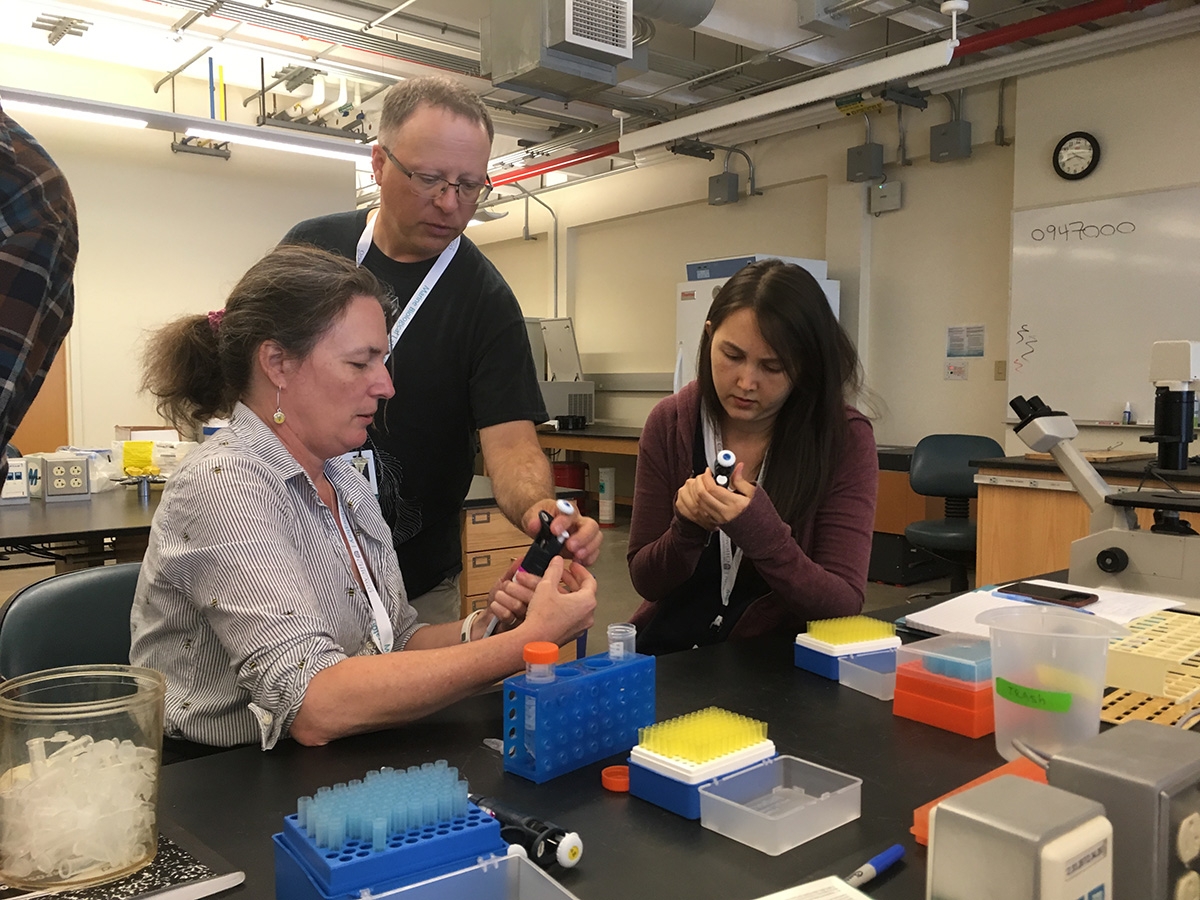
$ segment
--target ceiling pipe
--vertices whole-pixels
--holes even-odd
[[[1121,13],[1138,11],[1161,0],[1094,0],[1083,4],[1030,19],[961,39],[953,57],[958,58],[1092,21]]]
[[[493,185],[498,186],[513,183],[586,162],[614,155],[619,151],[619,142],[612,142],[571,154],[498,174],[491,179]]]

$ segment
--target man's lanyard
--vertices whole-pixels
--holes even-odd
[[[718,530],[721,562],[721,596],[723,607],[728,605],[743,555],[742,549],[733,550],[731,539],[723,530]],[[720,433],[710,416],[701,412],[705,455],[710,469],[715,469],[716,454],[723,449]],[[762,484],[765,477],[767,461],[765,456],[758,475],[758,484]]]
[[[338,495],[338,505],[342,528],[350,553],[369,598],[373,618],[370,627],[370,637],[379,653],[384,654],[391,652],[394,641],[394,632],[390,618],[382,602],[364,558],[340,495]]]
[[[400,338],[452,260],[461,242],[461,234],[453,240],[441,253],[400,314],[389,335],[389,353],[393,351]],[[355,262],[357,266],[361,266],[373,242],[374,225],[378,215],[373,216],[368,212],[367,222],[356,246]]]

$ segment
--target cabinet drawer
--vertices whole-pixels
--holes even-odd
[[[465,510],[463,534],[464,551],[469,554],[475,551],[487,550],[498,547],[507,547],[527,544],[532,540],[508,521],[498,507]]]
[[[486,608],[488,605],[489,593],[484,593],[480,594],[463,596],[462,609],[461,613],[464,617],[473,611]]]
[[[513,560],[521,558],[527,549],[527,545],[469,552],[464,555],[463,586],[463,596],[489,592],[496,581],[504,575]]]

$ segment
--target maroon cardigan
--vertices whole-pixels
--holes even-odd
[[[862,609],[871,546],[878,480],[878,459],[871,423],[861,413],[847,406],[848,435],[829,484],[812,518],[795,524],[799,540],[793,539],[790,523],[784,522],[764,490],[757,490],[745,511],[722,528],[772,589],[772,593],[753,602],[736,625],[730,638],[747,638],[777,631],[797,632],[807,620],[853,615]],[[678,393],[660,401],[650,413],[639,442],[633,512],[627,556],[633,585],[645,601],[631,619],[636,626],[651,621],[655,603],[691,576],[707,543],[708,531],[674,512],[675,493],[692,474],[693,444],[700,403],[698,385],[693,381]]]

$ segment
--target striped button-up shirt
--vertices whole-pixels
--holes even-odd
[[[0,110],[0,456],[39,390],[72,321],[74,304],[73,276],[78,248],[78,230],[74,201],[62,173],[34,138]]]
[[[270,428],[239,402],[228,425],[187,456],[168,484],[154,520],[132,610],[132,662],[162,671],[167,681],[165,733],[170,736],[221,747],[256,742],[268,750],[287,733],[315,673],[348,657],[376,653],[369,636],[373,619],[369,598],[359,585],[332,511],[323,504],[312,481]],[[419,625],[407,600],[389,531],[367,481],[346,461],[332,458],[323,467],[339,498],[394,628],[396,650],[401,650]]]

